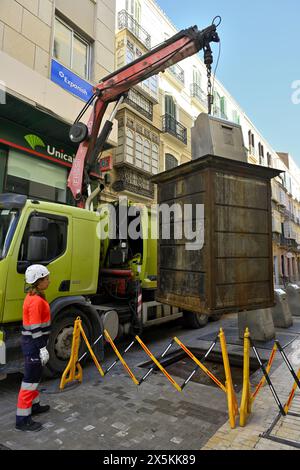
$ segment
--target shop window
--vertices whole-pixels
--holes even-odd
[[[15,151],[10,149],[8,158],[6,179],[5,180],[5,191],[14,193],[23,194],[33,198],[54,202],[66,203],[67,173],[67,169],[58,165],[51,164],[39,159],[34,158]]]
[[[64,65],[72,70],[77,74],[86,79],[89,79],[90,57],[91,45],[69,26],[60,19],[55,18],[55,27],[53,53],[53,57]]]

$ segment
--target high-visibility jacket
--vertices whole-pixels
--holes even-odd
[[[44,298],[39,295],[32,295],[28,294],[25,299],[23,306],[22,348],[25,358],[24,376],[22,382],[18,398],[16,420],[16,424],[23,424],[30,421],[33,407],[39,406],[39,396],[38,387],[42,373],[42,367],[39,355],[39,350],[47,345],[51,322],[50,308],[48,303]]]
[[[39,295],[32,295],[28,294],[24,300],[23,309],[23,314],[22,341],[24,353],[30,353],[36,352],[47,345],[49,334],[50,333],[51,319],[50,307],[47,301]]]

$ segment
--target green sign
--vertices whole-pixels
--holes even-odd
[[[43,158],[71,167],[72,164],[75,157],[75,153],[71,146],[67,146],[49,138],[39,135],[31,133],[28,129],[22,126],[12,123],[0,118],[0,143],[19,149],[21,151],[27,152],[36,156]]]

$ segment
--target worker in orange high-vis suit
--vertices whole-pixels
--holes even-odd
[[[51,320],[50,307],[46,300],[44,292],[49,287],[49,272],[47,268],[41,265],[32,265],[25,271],[25,279],[27,284],[29,284],[29,291],[24,301],[23,308],[22,347],[25,361],[25,367],[24,374],[18,399],[16,418],[16,429],[22,431],[38,431],[42,428],[41,424],[32,420],[32,415],[43,413],[49,410],[50,406],[46,405],[42,406],[39,402],[39,393],[37,389],[42,375],[42,367],[46,364],[49,359],[49,354],[46,348],[50,331]]]

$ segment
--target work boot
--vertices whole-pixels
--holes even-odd
[[[32,407],[32,415],[35,415],[47,412],[50,410],[50,406],[49,405],[45,405],[35,404]]]
[[[42,424],[38,422],[35,422],[31,420],[27,422],[20,424],[16,424],[15,428],[17,431],[34,432],[38,431],[42,429]]]

